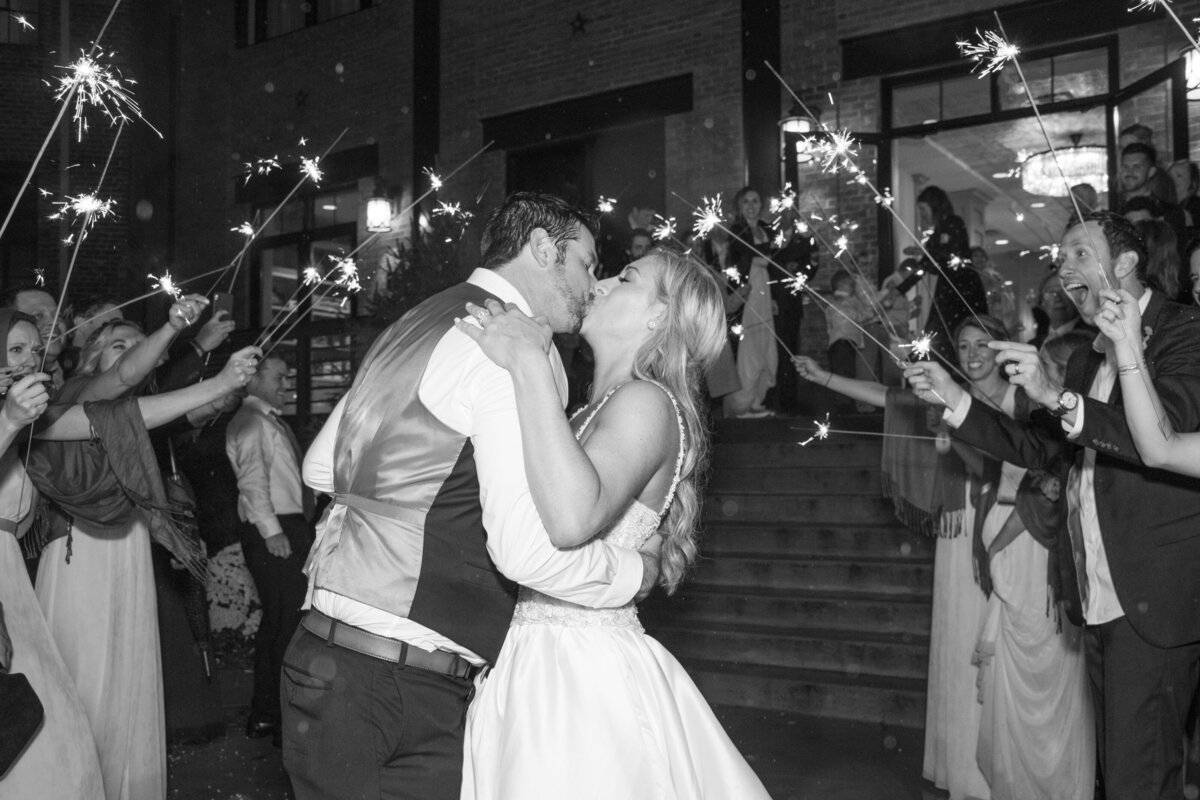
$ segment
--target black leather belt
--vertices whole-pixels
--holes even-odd
[[[481,668],[473,665],[460,655],[443,651],[429,652],[402,641],[381,636],[347,624],[315,610],[309,610],[301,620],[301,627],[331,644],[371,657],[461,679],[473,679]]]

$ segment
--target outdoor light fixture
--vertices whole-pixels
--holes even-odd
[[[787,143],[790,136],[795,138],[794,153],[791,154],[797,164],[803,164],[813,161],[813,156],[809,139],[818,129],[818,122],[798,106],[793,106],[789,114],[779,121],[780,135],[780,147],[782,156],[785,160],[788,156]]]
[[[391,230],[393,212],[392,201],[383,191],[381,185],[377,184],[374,195],[367,200],[366,211],[366,227],[368,231],[381,233]]]
[[[1055,150],[1036,153],[1025,160],[1021,166],[1021,180],[1024,191],[1034,195],[1050,197],[1067,197],[1071,186],[1084,183],[1097,187],[1108,186],[1107,161],[1107,152],[1104,147],[1095,145],[1079,145],[1082,134],[1072,134],[1072,146]]]
[[[1200,52],[1189,46],[1181,54],[1185,61],[1186,87],[1186,96],[1189,101],[1200,101]]]

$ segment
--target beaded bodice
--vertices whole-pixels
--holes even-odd
[[[642,630],[633,601],[616,608],[590,608],[552,597],[522,586],[512,621],[513,625],[541,624],[578,627],[618,627]],[[675,408],[679,425],[680,451],[676,461],[674,476],[662,509],[658,512],[635,499],[609,527],[597,537],[615,546],[637,550],[656,532],[673,499],[680,475],[684,450],[684,433],[683,422],[675,398],[668,393]],[[617,387],[607,393],[576,432],[577,440],[591,421],[615,391]]]

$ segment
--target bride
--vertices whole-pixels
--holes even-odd
[[[563,415],[547,358],[552,333],[546,324],[492,301],[486,311],[469,306],[475,320],[458,323],[514,380],[526,467],[534,501],[554,545],[567,549],[597,536],[633,549],[659,535],[662,586],[673,593],[696,555],[695,528],[701,508],[695,479],[705,464],[708,441],[696,401],[701,373],[719,356],[725,337],[722,293],[710,272],[684,255],[658,247],[615,277],[599,282],[580,331],[595,353],[595,370],[590,403],[569,421]],[[633,603],[619,609],[587,609],[523,588],[503,649],[468,710],[462,798],[767,798],[767,794],[679,663],[641,628]]]

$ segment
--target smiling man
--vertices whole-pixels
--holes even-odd
[[[1006,342],[991,342],[1012,381],[1059,421],[1048,425],[1014,421],[974,401],[935,364],[916,364],[905,375],[923,400],[948,406],[944,416],[956,438],[1017,466],[1044,468],[1061,453],[1074,458],[1066,493],[1068,526],[1059,534],[1068,538],[1085,626],[1085,640],[1102,769],[1109,797],[1165,798],[1181,796],[1182,742],[1200,664],[1200,483],[1145,467],[1128,431],[1116,378],[1119,371],[1137,368],[1116,363],[1109,340],[1099,337],[1095,347],[1077,348],[1069,360],[1063,387],[1046,375],[1033,346]],[[1145,247],[1132,224],[1116,214],[1098,211],[1068,230],[1061,244],[1060,281],[1085,322],[1092,323],[1101,303],[1100,290],[1114,286],[1126,290],[1138,301],[1144,322],[1146,377],[1152,381],[1177,432],[1200,430],[1200,309],[1175,304],[1145,286]]]

